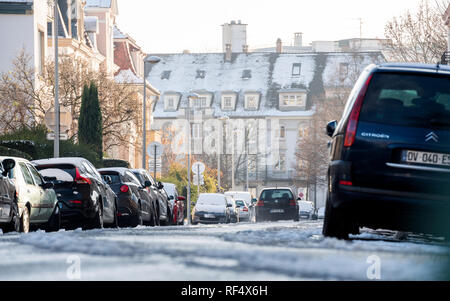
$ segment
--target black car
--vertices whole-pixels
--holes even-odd
[[[152,199],[146,188],[151,186],[149,180],[142,185],[133,173],[128,168],[107,168],[98,170],[104,179],[111,187],[118,197],[118,209],[119,225],[122,227],[134,227],[145,224],[145,225],[154,226],[156,225],[156,199]]]
[[[366,68],[357,82],[349,98],[341,120],[330,122],[327,127],[327,132],[332,139],[328,179],[328,190],[323,231],[324,235],[347,239],[349,234],[358,234],[361,227],[377,228],[409,232],[417,232],[448,235],[450,227],[450,72],[449,66],[404,64],[383,64],[378,66],[372,65]]]
[[[81,226],[84,229],[103,228],[104,224],[113,227],[117,227],[118,223],[117,214],[117,197],[110,187],[102,178],[96,169],[88,160],[81,158],[59,158],[57,159],[48,159],[32,161],[36,168],[44,177],[46,181],[52,182],[59,201],[62,222],[64,227],[69,229]]]
[[[19,210],[15,194],[16,189],[14,184],[8,176],[8,172],[15,167],[15,160],[5,159],[0,164],[0,229],[2,229],[3,233],[14,232],[20,232],[20,221]]]
[[[299,221],[299,209],[298,204],[291,189],[289,188],[266,188],[261,191],[260,196],[256,204],[255,209],[255,217],[257,222],[268,220],[290,220]]]
[[[146,170],[140,169],[135,169],[137,170],[132,170],[135,175],[143,186],[147,180],[152,184],[148,189],[148,190],[152,197],[158,200],[157,205],[157,214],[159,218],[160,224],[164,225],[168,225],[172,224],[173,220],[173,205],[164,189],[164,185],[160,182],[156,183],[152,177]]]

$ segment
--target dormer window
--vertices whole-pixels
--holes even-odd
[[[245,109],[248,110],[257,110],[259,106],[260,93],[246,93],[245,96]]]
[[[209,108],[211,105],[212,98],[212,94],[208,93],[202,94],[196,93],[200,96],[199,97],[195,99],[191,99],[191,103],[190,104],[191,108],[200,109]]]
[[[177,110],[178,104],[180,97],[179,95],[175,94],[169,94],[164,96],[164,110],[167,111],[173,111]]]
[[[305,110],[306,108],[307,92],[303,90],[299,91],[284,91],[280,92],[279,97],[279,103],[280,109],[291,110]]]
[[[250,69],[245,69],[247,70],[243,70],[242,79],[250,79],[252,78],[252,74]]]
[[[301,64],[299,63],[294,63],[292,69],[292,76],[300,76],[301,72]]]
[[[226,93],[222,95],[222,99],[221,104],[222,110],[234,110],[236,103],[236,94],[234,93]]]

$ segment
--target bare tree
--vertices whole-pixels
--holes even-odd
[[[385,25],[385,37],[390,40],[389,45],[390,50],[388,54],[390,60],[405,62],[430,63],[437,63],[441,58],[442,54],[446,51],[447,43],[446,39],[447,31],[442,20],[442,10],[446,3],[448,7],[448,0],[438,0],[433,3],[426,0],[422,0],[416,12],[407,11],[403,16],[395,17]]]

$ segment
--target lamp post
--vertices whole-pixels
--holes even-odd
[[[221,129],[222,135],[219,136],[219,141],[218,146],[219,144],[218,159],[218,175],[217,173],[219,191],[218,191],[220,194],[221,180],[221,153],[223,150],[222,144],[223,140],[222,137],[224,136],[223,133],[223,126],[221,126]],[[226,123],[230,118],[227,116],[222,116],[224,117],[220,117],[219,120],[224,123]]]
[[[54,150],[54,158],[59,158],[60,148],[60,116],[59,93],[59,74],[58,43],[58,27],[59,29],[58,20],[59,11],[58,6],[58,1],[56,0],[54,2],[54,23],[53,27],[54,35],[55,64],[55,97],[54,101],[55,115],[55,127]]]
[[[147,129],[146,125],[147,121],[146,119],[147,115],[146,103],[147,99],[146,92],[147,88],[146,81],[146,63],[155,64],[159,63],[161,60],[161,58],[155,56],[152,56],[145,58],[143,62],[144,64],[143,86],[143,131],[142,152],[142,167],[143,169],[147,169],[146,154],[146,133]]]
[[[190,93],[187,97],[187,108],[188,130],[188,167],[187,171],[188,181],[187,194],[188,204],[187,208],[188,212],[188,225],[191,225],[191,190],[190,192],[191,184],[191,175],[190,177],[191,169],[190,155],[191,153],[191,134],[190,113],[191,115],[190,102],[192,100],[199,99],[199,95],[195,93]]]

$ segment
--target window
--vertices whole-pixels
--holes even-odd
[[[41,186],[43,183],[41,176],[39,174],[34,167],[28,164],[27,165],[31,173],[37,186]]]
[[[34,184],[31,173],[30,173],[28,169],[24,163],[19,163],[20,168],[22,172],[24,179],[26,183],[26,184],[30,185],[34,185]]]
[[[279,134],[279,138],[283,139],[286,138],[286,127],[284,126],[280,126]]]
[[[192,125],[192,138],[195,139],[201,139],[202,137],[201,128],[201,124],[196,123]]]
[[[286,155],[279,155],[279,156],[276,161],[274,166],[274,170],[277,171],[281,172],[286,170]]]
[[[300,76],[301,72],[301,64],[299,63],[294,63],[292,69],[292,76]]]
[[[163,71],[163,73],[161,75],[161,79],[170,79],[171,71],[165,70],[167,71]]]
[[[245,69],[247,70],[243,70],[242,79],[248,79],[252,78],[252,74],[250,69]]]
[[[206,72],[203,70],[197,70],[196,78],[204,79],[206,75]]]
[[[166,95],[164,98],[164,109],[167,111],[176,110],[178,103],[179,96],[175,95]]]
[[[281,106],[290,107],[302,107],[306,106],[306,93],[296,93],[294,94],[290,93],[288,94],[281,94],[280,97],[280,104]]]
[[[253,110],[254,110],[258,109],[259,99],[259,95],[253,94],[255,95],[246,95],[245,98],[245,103],[246,109]]]
[[[191,106],[198,109],[206,108],[207,106],[207,97],[203,96],[201,96],[196,99],[192,99],[192,103]]]
[[[348,70],[349,64],[347,63],[340,63],[339,68],[339,74],[341,78],[345,78],[348,74]]]

